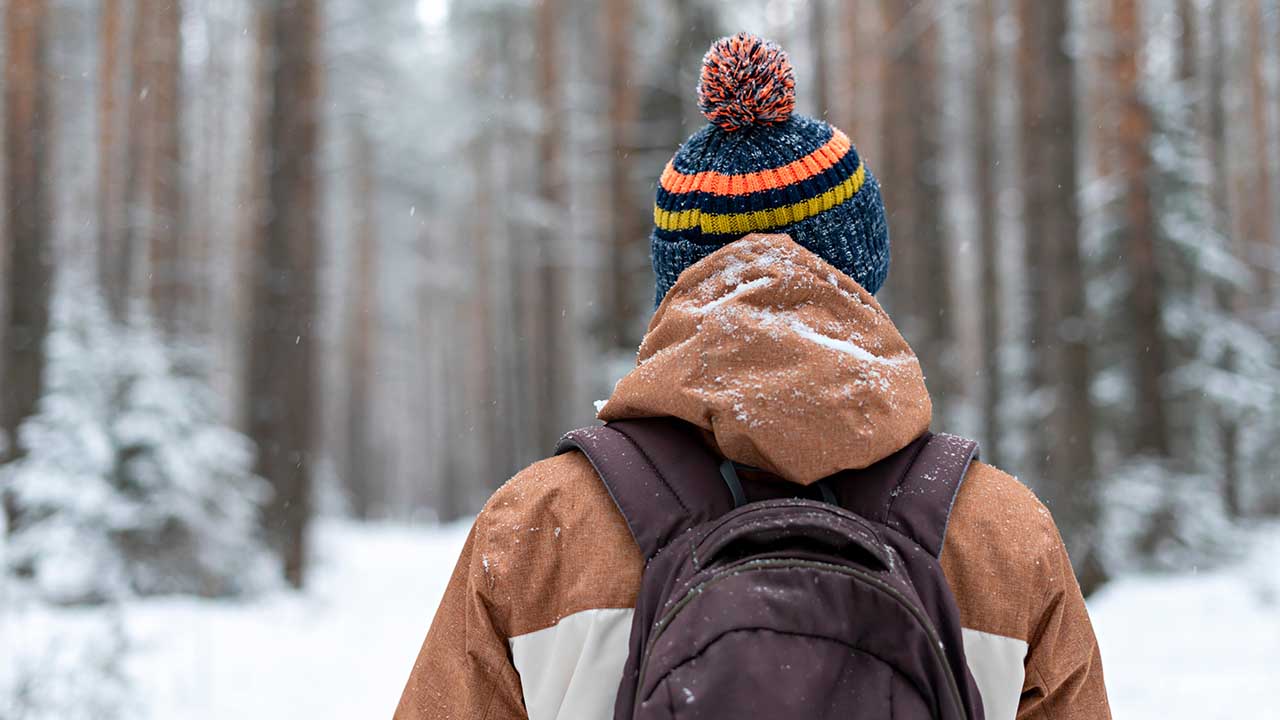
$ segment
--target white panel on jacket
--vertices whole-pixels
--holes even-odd
[[[572,614],[561,619],[556,625],[510,639],[513,663],[520,677],[529,720],[579,720],[597,718],[604,720],[613,716],[615,700],[629,650],[629,641],[633,609],[593,609]]]
[[[529,720],[571,720],[612,717],[617,690],[628,653],[633,609],[592,609],[567,616],[554,626],[512,638],[510,642],[514,666],[520,676]],[[982,698],[986,720],[1015,720],[1024,680],[1024,661],[1029,646],[1022,640],[965,628],[962,632],[967,662]]]
[[[1026,641],[963,627],[962,632],[967,664],[980,692],[986,720],[1015,720],[1024,682],[1024,662],[1029,647]]]

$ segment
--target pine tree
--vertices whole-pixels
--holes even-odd
[[[253,446],[247,439],[221,425],[211,392],[190,366],[195,357],[169,348],[151,325],[117,326],[96,296],[82,289],[91,285],[64,278],[55,299],[53,322],[49,339],[46,389],[36,414],[23,423],[18,437],[22,458],[0,467],[0,485],[16,510],[7,552],[5,573],[29,583],[40,598],[57,603],[105,602],[135,595],[186,593],[210,596],[234,595],[259,589],[270,581],[257,528],[257,514],[270,492],[252,472]]]
[[[1179,28],[1153,23],[1144,45],[1159,62],[1145,64],[1147,70],[1135,79],[1140,99],[1150,110],[1149,159],[1156,264],[1163,288],[1160,301],[1169,362],[1164,389],[1169,419],[1169,457],[1131,459],[1118,468],[1107,491],[1106,545],[1111,568],[1116,571],[1144,568],[1173,569],[1216,562],[1236,551],[1229,496],[1219,486],[1232,457],[1250,447],[1247,441],[1230,448],[1221,443],[1225,437],[1253,427],[1252,436],[1264,436],[1270,402],[1274,403],[1277,355],[1263,335],[1221,302],[1250,286],[1249,270],[1237,257],[1215,209],[1215,172],[1212,162],[1213,134],[1205,135],[1198,120],[1198,82],[1192,8],[1180,3],[1178,18]]]

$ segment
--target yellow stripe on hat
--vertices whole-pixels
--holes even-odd
[[[701,233],[713,235],[742,234],[787,226],[816,215],[840,204],[851,198],[859,191],[865,180],[865,166],[860,163],[856,171],[842,183],[817,196],[793,204],[765,210],[725,214],[704,213],[698,208],[676,211],[666,210],[654,205],[654,223],[660,229],[666,231],[681,231],[700,226]]]

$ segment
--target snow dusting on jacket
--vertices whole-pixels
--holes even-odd
[[[598,415],[603,421],[671,415],[702,428],[707,442],[720,455],[806,485],[843,469],[864,468],[904,447],[929,427],[931,404],[916,356],[872,295],[785,235],[750,235],[711,254],[682,273],[653,317],[634,370],[620,381]],[[497,491],[476,520],[397,708],[396,720],[491,719],[571,720],[611,718],[644,562],[623,519],[587,460],[575,452],[534,463]],[[988,720],[1110,718],[1097,644],[1070,562],[1050,515],[1026,487],[994,467],[975,461],[958,493],[940,560],[960,609],[968,663],[980,690]]]

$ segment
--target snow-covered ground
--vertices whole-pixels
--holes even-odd
[[[0,616],[0,675],[11,656],[7,648],[25,645],[27,659],[43,677],[71,675],[72,666],[112,651],[111,638],[101,639],[101,617],[91,627],[92,614],[116,616],[125,638],[123,672],[136,704],[121,714],[122,720],[200,720],[306,718],[313,720],[390,717],[468,530],[466,524],[427,529],[324,521],[313,535],[317,557],[311,584],[303,594],[283,591],[252,602],[219,602],[188,598],[150,600],[127,604],[117,612],[73,610],[12,612]],[[35,693],[65,693],[78,706],[91,702],[105,705],[111,698],[89,697],[74,677],[38,687]],[[69,704],[58,702],[34,716],[71,720]],[[56,658],[34,650],[38,645],[67,648]],[[116,717],[76,711],[75,718]],[[8,718],[0,701],[0,718]]]
[[[145,602],[127,613],[127,628],[137,647],[130,668],[152,710],[149,718],[201,720],[299,718],[390,718],[466,535],[467,526],[451,526],[435,531],[398,527],[327,523],[317,532],[319,562],[311,588],[304,595],[285,593],[262,602],[240,605],[184,600]]]
[[[1135,720],[1150,718],[1159,720],[1280,717],[1274,694],[1280,689],[1280,525],[1253,532],[1253,542],[1245,561],[1213,572],[1192,572],[1177,576],[1123,578],[1103,588],[1090,603],[1091,614],[1102,647],[1104,668],[1116,718]]]
[[[316,533],[319,562],[311,588],[301,594],[283,592],[248,604],[179,599],[149,601],[127,605],[117,613],[125,660],[122,669],[139,717],[151,719],[389,718],[467,531],[465,524],[430,530],[325,522]],[[1167,720],[1266,716],[1280,685],[1280,535],[1280,527],[1256,533],[1257,545],[1245,562],[1229,568],[1174,577],[1130,577],[1113,583],[1091,603],[1117,718]],[[78,626],[103,623],[85,610],[5,618],[2,645],[9,648],[45,642],[55,635],[74,636]],[[76,692],[70,684],[55,683],[36,692]],[[110,704],[112,692],[102,691],[91,700]]]

